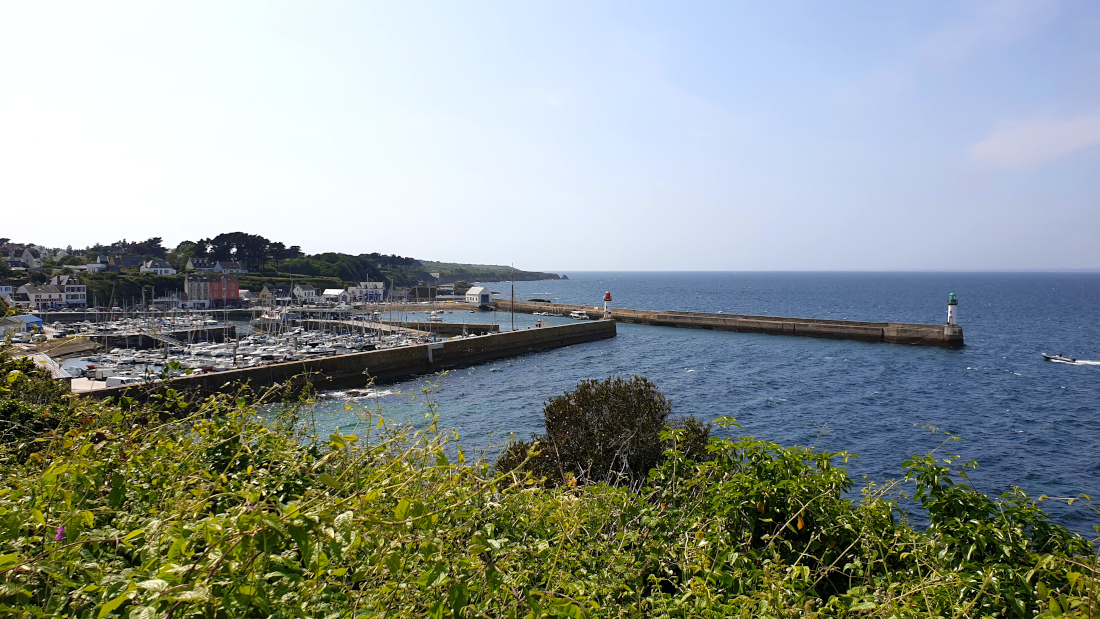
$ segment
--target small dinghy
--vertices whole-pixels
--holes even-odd
[[[1052,356],[1045,353],[1041,353],[1045,360],[1064,363],[1068,363],[1073,364],[1077,362],[1075,358],[1063,356],[1061,353]]]

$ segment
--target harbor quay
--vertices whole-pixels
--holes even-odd
[[[306,319],[299,321],[308,328],[322,330],[373,329],[381,329],[393,332],[405,332],[415,335],[435,334],[444,336],[459,335],[484,335],[500,331],[500,326],[496,324],[441,322],[426,320],[384,320],[374,321]]]
[[[232,392],[244,386],[259,389],[280,385],[298,385],[308,382],[319,388],[360,387],[373,382],[389,382],[408,377],[515,356],[615,337],[617,333],[615,320],[599,320],[466,337],[445,341],[266,365],[179,377],[166,381],[125,385],[88,391],[85,395],[98,398],[125,396],[144,399],[169,388],[179,391],[204,393]]]
[[[948,304],[948,322],[944,324],[922,324],[856,321],[677,311],[651,311],[609,307],[586,306],[529,301],[494,300],[498,310],[524,313],[565,316],[582,314],[590,319],[609,317],[619,322],[657,326],[702,329],[747,333],[855,340],[869,342],[947,347],[954,348],[964,346],[962,327],[955,323],[956,302],[953,292]]]

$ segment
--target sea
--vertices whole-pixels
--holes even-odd
[[[484,283],[500,296],[602,306],[605,291],[612,293],[613,307],[940,324],[946,322],[948,294],[955,291],[966,347],[955,349],[620,324],[615,338],[466,367],[363,390],[323,392],[315,408],[319,430],[353,431],[359,418],[347,407],[376,409],[391,420],[423,425],[427,398],[435,404],[442,427],[455,429],[465,450],[490,458],[509,438],[541,432],[544,402],[573,388],[582,380],[635,375],[649,378],[672,403],[674,415],[692,415],[705,421],[729,415],[741,424],[736,434],[825,451],[855,453],[847,468],[855,481],[853,499],[866,483],[902,478],[905,459],[933,452],[978,461],[970,476],[975,489],[996,496],[1017,485],[1032,497],[1072,498],[1087,495],[1100,503],[1100,273],[960,272],[576,272],[561,280]],[[1088,500],[1047,500],[1043,506],[1059,524],[1092,536],[1100,516]],[[537,317],[524,314],[456,311],[443,316],[447,322],[497,322],[503,330],[531,328]],[[1076,365],[1043,360],[1042,352],[1075,357]],[[570,322],[569,318],[548,318],[551,323]]]

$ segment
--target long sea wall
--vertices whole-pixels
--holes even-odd
[[[551,327],[536,328],[449,340],[442,342],[342,355],[206,374],[180,377],[164,383],[94,390],[86,394],[99,398],[123,395],[145,397],[166,387],[184,391],[198,391],[204,393],[232,391],[246,384],[255,389],[281,384],[310,382],[321,388],[362,386],[371,381],[389,381],[413,375],[425,374],[453,367],[479,363],[506,357],[615,337],[616,322],[602,320]]]
[[[943,325],[835,320],[823,319],[674,311],[649,311],[611,307],[611,318],[620,322],[659,326],[716,330],[749,333],[855,340],[871,342],[949,347],[960,347],[964,345],[962,328],[956,325]],[[602,307],[543,303],[502,299],[495,302],[499,310],[529,313],[539,312],[566,315],[575,310],[584,311],[590,318],[597,319],[603,316]]]

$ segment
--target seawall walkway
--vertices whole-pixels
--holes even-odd
[[[955,325],[945,325],[855,321],[673,311],[647,311],[612,307],[610,311],[613,319],[620,322],[658,326],[704,329],[749,333],[855,340],[870,342],[934,346],[954,348],[964,346],[962,327]],[[602,318],[603,309],[598,307],[547,303],[501,299],[495,301],[498,310],[528,313],[547,312],[557,315],[566,315],[577,310],[583,311],[592,319]]]

